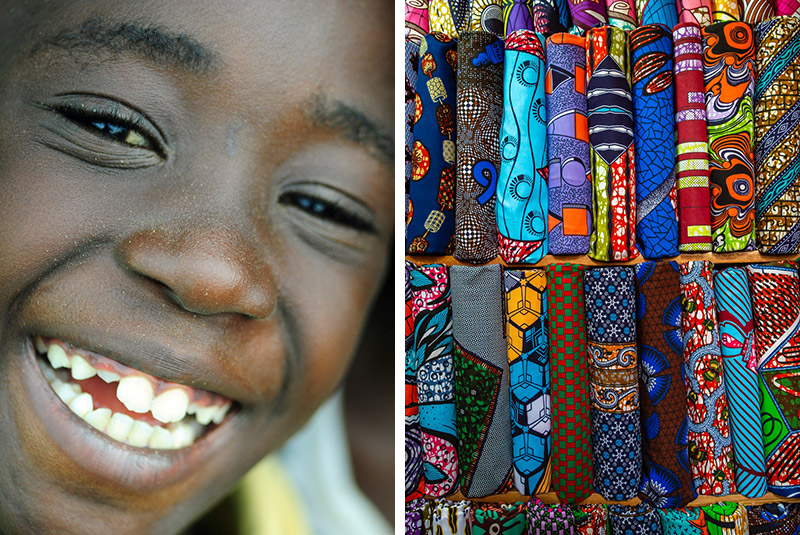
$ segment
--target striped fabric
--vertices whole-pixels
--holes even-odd
[[[742,0],[742,20],[754,26],[775,16],[774,0]]]

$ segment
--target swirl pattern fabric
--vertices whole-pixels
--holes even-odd
[[[709,163],[706,121],[702,55],[702,35],[699,27],[694,24],[682,23],[673,27],[675,98],[676,113],[675,118],[677,136],[676,157],[677,161],[676,172],[679,214],[679,250],[685,253],[711,251],[711,216],[709,182]]]
[[[525,502],[501,503],[472,503],[471,518],[472,535],[524,535],[526,531],[526,517]]]
[[[766,491],[766,479],[764,459],[764,450],[759,409],[754,402],[759,396],[757,372],[748,365],[755,362],[755,345],[751,299],[746,269],[733,267],[717,272],[714,277],[715,294],[719,324],[725,385],[730,412],[730,423],[734,454],[736,462],[735,481],[738,492],[749,498],[761,497]]]
[[[761,404],[761,419],[765,450],[768,490],[778,495],[795,498],[800,496],[800,413],[800,393],[797,387],[800,376],[800,287],[798,283],[797,263],[793,262],[783,262],[778,264],[748,266],[748,275],[752,293]]]
[[[800,250],[800,19],[793,17],[783,17],[759,24],[755,31],[757,46],[756,68],[759,74],[756,80],[755,99],[756,230],[760,252],[764,254],[797,254]]]
[[[545,298],[546,278],[543,270],[519,271],[506,269],[503,274],[506,317],[506,336],[509,367],[511,421],[511,440],[513,455],[513,479],[515,488],[523,495],[532,495],[550,491],[550,378],[548,338],[548,321]]]
[[[414,340],[413,345],[417,370],[417,398],[423,458],[424,494],[436,497],[455,491],[458,474],[456,419],[451,302],[450,284],[447,266],[437,264],[416,267],[412,272],[410,278],[412,294],[412,315],[414,319]]]
[[[575,535],[607,535],[608,531],[608,515],[606,507],[602,504],[578,505],[572,507],[575,523]]]
[[[510,35],[505,44],[504,97],[503,101],[504,109],[500,139],[500,162],[495,209],[497,225],[499,254],[508,263],[537,263],[547,252],[547,157],[545,103],[545,56],[543,36],[526,30],[521,30]]]
[[[730,502],[725,502],[706,505],[701,508],[705,518],[705,527],[704,534],[713,535],[749,535],[746,508],[742,505]]]
[[[741,22],[722,22],[703,28],[703,60],[710,169],[713,251],[718,253],[755,249],[754,173],[753,150],[754,133],[753,112],[755,45],[751,27]]]
[[[426,534],[445,535],[471,535],[471,530],[470,521],[472,504],[468,501],[451,501],[443,499],[433,501],[429,502],[423,510],[423,521]]]
[[[496,190],[500,162],[499,137],[503,108],[503,43],[491,32],[463,32],[459,41],[457,108],[457,152],[455,244],[454,257],[460,261],[484,263],[498,256],[497,227],[495,212]]]
[[[456,86],[455,73],[457,62],[456,42],[444,34],[432,32],[421,41],[414,110],[411,182],[409,184],[409,206],[407,212],[406,250],[410,254],[449,254],[452,250],[451,241],[454,234],[456,127],[455,122]]]
[[[605,0],[608,22],[608,24],[623,30],[630,31],[637,27],[635,0]]]
[[[633,91],[635,164],[636,224],[637,247],[645,258],[651,259],[677,256],[679,231],[677,217],[677,195],[675,177],[675,162],[674,93],[672,56],[673,52],[671,31],[662,25],[646,25],[630,31],[630,39]]]
[[[637,298],[637,338],[638,344],[641,416],[643,437],[642,452],[642,479],[639,494],[641,500],[659,508],[670,508],[683,506],[694,498],[687,448],[688,436],[687,399],[683,376],[683,342],[681,334],[681,309],[679,271],[677,262],[644,262],[636,266]]]
[[[748,522],[751,535],[800,535],[800,504],[794,503],[768,503],[768,504],[749,506],[747,508]]]
[[[674,28],[678,23],[676,0],[636,0],[637,25],[642,26],[652,24],[663,24],[669,28]]]
[[[701,508],[697,507],[685,507],[687,508],[667,509],[659,509],[658,513],[660,517],[663,535],[703,535],[705,524],[705,517]]]
[[[661,533],[661,524],[659,515],[653,507],[646,503],[642,503],[634,506],[628,506],[616,504],[608,506],[609,521],[612,534],[639,535],[649,535]]]
[[[712,0],[677,0],[677,9],[679,22],[693,23],[701,27],[706,27],[712,23],[712,10],[713,12]]]
[[[429,32],[429,23],[428,0],[405,0],[405,32],[406,38],[414,42],[418,45],[423,37]]]
[[[594,489],[608,500],[624,501],[635,497],[639,488],[641,469],[641,438],[637,373],[634,273],[633,267],[603,267],[587,269],[584,278],[584,288],[586,312],[587,347],[589,356],[590,388],[592,402],[591,417],[593,445]]]
[[[414,326],[414,301],[411,280],[416,267],[413,263],[406,261],[405,266],[405,376],[404,384],[405,390],[405,413],[404,417],[405,439],[405,496],[407,501],[420,497],[423,489],[423,456],[419,416],[417,385],[417,370],[418,366],[414,344],[415,331]],[[427,284],[427,280],[423,280],[422,284]]]
[[[547,114],[548,186],[548,232],[549,252],[553,254],[586,254],[589,249],[589,237],[592,229],[591,202],[592,191],[586,91],[586,59],[585,38],[561,32],[547,39],[547,71],[545,88]]]
[[[492,33],[500,37],[505,37],[505,33],[502,13],[501,0],[471,0],[471,16],[470,29],[474,31],[483,31]]]
[[[436,32],[444,33],[452,38],[458,38],[460,33],[468,30],[470,25],[470,0],[429,0],[429,25],[431,33]]]
[[[608,21],[605,0],[568,0],[569,9],[574,26],[580,30],[584,31],[596,26],[607,24]]]
[[[527,503],[527,534],[532,535],[572,535],[574,532],[574,518],[572,513],[568,506],[561,504],[548,505],[543,503],[540,499],[534,497]]]
[[[630,80],[629,51],[628,33],[616,28],[605,26],[589,30],[586,35],[587,57],[587,98],[593,196],[592,200],[593,228],[590,240],[589,257],[601,261],[626,261],[638,256],[635,228],[636,217],[634,153],[633,110]]]
[[[483,266],[451,266],[454,347],[456,376],[456,401],[458,413],[458,456],[461,469],[461,491],[466,498],[475,498],[500,493],[509,480],[512,462],[508,366],[504,336],[502,308],[498,304],[502,302],[502,267],[498,264]]]
[[[579,264],[559,263],[546,266],[547,282],[547,308],[550,319],[549,344],[550,356],[552,429],[551,433],[553,489],[560,501],[570,503],[580,502],[592,493],[592,460],[590,436],[590,409],[584,312],[583,277],[585,267]]]
[[[773,0],[742,0],[742,20],[752,26],[754,26],[771,18],[776,15]]]

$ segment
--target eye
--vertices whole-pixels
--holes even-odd
[[[317,192],[317,195],[299,191],[290,191],[282,194],[279,198],[279,202],[287,206],[296,208],[318,219],[362,232],[375,233],[375,224],[371,220],[373,218],[365,206],[359,206],[359,202],[354,199],[347,197],[345,193],[329,194],[324,197]]]
[[[51,108],[68,119],[99,135],[104,136],[122,144],[152,150],[156,150],[157,145],[145,126],[139,126],[146,120],[143,115],[136,111],[113,104],[105,106],[94,105],[88,106],[84,103],[76,103],[72,101],[66,101]]]
[[[120,142],[133,146],[145,148],[152,148],[152,144],[144,134],[134,128],[118,124],[110,121],[105,120],[103,121],[94,121],[89,124],[99,131]]]

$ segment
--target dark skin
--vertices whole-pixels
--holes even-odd
[[[292,435],[342,380],[385,272],[393,222],[391,155],[392,81],[391,10],[379,2],[358,2],[362,12],[352,16],[354,2],[134,2],[2,3],[0,65],[0,307],[0,533],[107,533],[177,533],[223,497],[249,468]],[[129,447],[90,428],[55,397],[36,365],[31,340],[36,334],[60,339],[161,379],[209,390],[235,401],[230,417],[187,449],[163,451]]]

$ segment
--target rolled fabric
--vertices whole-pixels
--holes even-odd
[[[682,298],[682,331],[686,369],[685,378],[688,400],[688,445],[691,470],[695,489],[698,494],[705,495],[723,496],[735,492],[733,468],[733,456],[728,419],[729,412],[723,374],[723,366],[720,349],[711,266],[710,261],[692,261],[680,264],[680,279]]]
[[[414,326],[414,300],[411,279],[417,266],[406,260],[405,265],[405,377],[404,385],[405,389],[405,410],[404,421],[405,435],[405,493],[406,501],[422,496],[423,486],[423,456],[419,416],[417,385],[417,370],[418,366],[414,344],[415,331]]]
[[[451,501],[444,499],[438,499],[440,500],[430,501],[423,510],[423,523],[427,534],[434,535],[470,535],[471,531],[470,521],[472,504],[468,501]]]
[[[748,277],[752,292],[760,393],[762,430],[764,439],[768,491],[783,496],[795,498],[800,496],[800,463],[798,459],[800,448],[800,417],[797,409],[799,396],[797,386],[800,375],[800,289],[798,283],[797,263],[793,262],[782,262],[778,264],[748,266]]]
[[[413,130],[415,116],[416,98],[417,71],[419,60],[419,44],[407,38],[405,42],[404,68],[405,74],[405,190],[407,195],[412,174],[413,148],[414,143]]]
[[[738,0],[712,0],[712,19],[714,22],[737,21],[742,20],[742,15]]]
[[[753,148],[754,135],[753,108],[755,45],[751,28],[744,22],[722,22],[703,28],[703,60],[710,171],[713,251],[718,253],[755,249],[754,175]]]
[[[637,21],[635,4],[635,0],[605,0],[608,24],[626,31],[631,31],[637,27]]]
[[[704,513],[700,507],[685,507],[687,508],[666,509],[658,509],[663,535],[704,535],[703,529],[706,526]]]
[[[429,23],[428,0],[405,0],[405,32],[406,38],[418,44],[418,46],[421,40],[429,31]]]
[[[508,367],[503,325],[502,300],[502,267],[498,264],[483,266],[451,266],[454,347],[456,379],[456,400],[458,412],[459,461],[461,469],[461,491],[466,498],[483,497],[501,492],[509,479],[512,463]]]
[[[608,21],[605,0],[569,0],[569,8],[574,26],[580,30],[584,31],[596,26],[607,24]]]
[[[418,267],[412,271],[410,278],[413,299],[412,304],[412,313],[414,320],[414,349],[417,366],[417,397],[423,457],[424,493],[435,498],[455,491],[458,474],[455,389],[454,377],[451,296],[447,265],[433,264]]]
[[[674,92],[672,55],[673,51],[671,30],[660,24],[639,27],[630,32],[630,39],[633,91],[635,164],[636,224],[637,247],[645,258],[651,259],[677,256],[679,232],[677,217],[677,198],[675,174],[675,152],[674,148],[675,130]]]
[[[609,521],[612,534],[639,535],[661,534],[661,528],[660,517],[654,508],[645,502],[634,506],[628,506],[617,504],[609,505],[608,509]]]
[[[472,535],[524,535],[526,528],[526,513],[524,501],[509,503],[473,503],[471,509],[471,517]]]
[[[755,361],[755,348],[752,307],[746,268],[730,267],[714,274],[714,284],[723,360],[724,377],[730,413],[730,424],[734,455],[736,463],[735,482],[739,493],[750,498],[760,497],[766,493],[766,479],[763,441],[759,408],[753,401],[759,398],[757,371],[747,366]]]
[[[705,518],[707,533],[710,535],[749,535],[747,513],[745,506],[740,504],[729,502],[724,502],[707,505],[702,507]]]
[[[495,210],[495,193],[500,163],[499,136],[503,110],[503,46],[501,41],[490,32],[463,32],[459,41],[457,92],[457,173],[456,178],[455,249],[452,256],[461,261],[484,263],[498,256],[497,229]]]
[[[766,503],[768,504],[748,506],[747,509],[749,529],[751,535],[795,535],[800,532],[800,504],[796,503]]]
[[[678,23],[676,0],[636,0],[637,25],[641,26],[649,24],[663,24],[669,28],[674,28]]]
[[[503,18],[506,35],[510,35],[514,32],[520,30],[534,30],[532,6],[532,0],[502,0],[503,14]]]
[[[679,225],[679,250],[684,253],[711,251],[711,214],[709,184],[709,163],[702,56],[702,36],[700,28],[696,24],[682,23],[673,27],[674,53],[674,66],[677,144],[676,149],[676,175],[678,191]]]
[[[434,33],[425,36],[421,42],[414,113],[411,181],[409,185],[409,206],[407,214],[406,249],[409,254],[451,254],[455,225],[454,205],[455,197],[455,174],[456,136],[455,113],[456,91],[455,70],[457,66],[456,42],[444,34]]]
[[[712,13],[713,9],[712,0],[677,0],[677,9],[679,22],[684,22],[696,24],[701,27],[709,26],[712,22]]]
[[[545,504],[538,498],[532,497],[527,506],[527,535],[574,535],[574,518],[572,513],[568,506],[561,504],[555,504],[551,505]]]
[[[695,497],[691,478],[687,446],[688,438],[687,401],[686,388],[683,381],[683,342],[681,334],[681,308],[679,270],[676,262],[651,262],[636,264],[637,298],[637,339],[638,345],[641,417],[643,437],[642,448],[642,480],[639,495],[641,500],[659,508],[671,508],[683,506]]]
[[[585,267],[579,264],[557,263],[545,267],[548,282],[547,305],[550,321],[549,339],[550,357],[552,429],[551,433],[553,488],[560,501],[570,503],[580,502],[592,493],[592,461],[590,435],[590,409],[584,313],[583,276]]]
[[[418,498],[405,503],[405,535],[424,535],[423,511],[427,502],[422,498]]]
[[[510,390],[511,424],[511,440],[513,456],[513,480],[515,488],[523,495],[532,495],[550,491],[550,380],[548,334],[548,321],[545,296],[546,278],[544,271],[540,270],[523,271],[505,270],[503,274],[505,301],[505,319]]]
[[[800,14],[800,0],[775,0],[775,14],[779,16],[787,15],[786,16],[792,15],[797,16]]]
[[[575,535],[607,535],[608,531],[608,515],[606,507],[602,504],[578,505],[571,507],[575,521]]]
[[[545,63],[544,36],[525,30],[520,30],[510,35],[505,43],[504,108],[500,138],[501,161],[497,181],[495,211],[496,215],[499,253],[506,263],[537,263],[547,252],[547,215],[548,211],[546,126],[545,109]]]
[[[590,241],[589,257],[601,261],[626,261],[637,257],[635,226],[636,220],[633,117],[633,108],[631,95],[628,34],[622,30],[607,26],[590,29],[586,35],[587,56],[587,99],[592,181],[593,187],[592,209],[594,221]]]
[[[781,17],[758,25],[755,30],[757,46],[756,66],[758,74],[755,91],[756,230],[759,249],[763,254],[797,254],[800,250],[800,92],[798,77],[800,70],[800,19],[793,17]]]
[[[754,26],[775,16],[775,9],[773,0],[742,0],[742,20],[752,26]]]
[[[571,27],[572,22],[568,5],[570,0],[533,0],[531,6],[531,11],[533,19],[533,30],[539,33],[547,35],[566,31]]]
[[[429,20],[430,32],[441,32],[453,38],[458,38],[460,33],[468,30],[470,26],[470,0],[429,0]]]
[[[609,500],[623,501],[635,497],[639,488],[641,469],[641,436],[637,374],[638,366],[636,340],[634,270],[628,266],[588,268],[584,276],[584,288],[586,315],[587,346],[589,358],[590,389],[592,402],[591,414],[594,490]]]
[[[591,206],[592,190],[586,92],[586,43],[585,38],[566,33],[552,35],[547,41],[547,75],[545,87],[546,100],[548,167],[548,247],[551,254],[586,254],[589,249],[589,237],[592,226]]]
[[[505,32],[502,13],[501,0],[471,0],[471,12],[470,29],[474,31],[483,31],[492,33],[500,37],[505,37]]]

